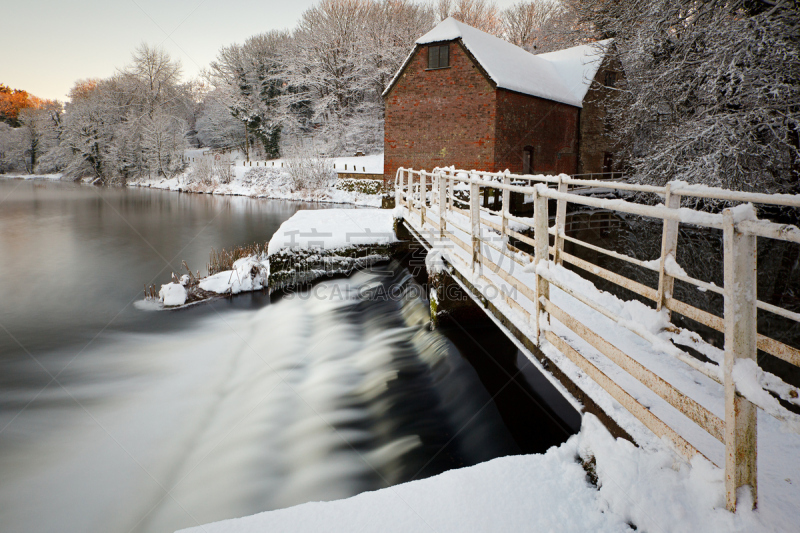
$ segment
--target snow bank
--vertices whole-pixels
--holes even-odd
[[[243,292],[259,290],[267,287],[267,282],[269,275],[269,261],[261,261],[253,256],[238,259],[233,264],[233,269],[215,274],[206,278],[199,282],[199,287],[203,290],[220,294],[236,294]]]
[[[170,307],[183,305],[186,301],[187,297],[187,292],[184,286],[178,283],[169,283],[162,286],[159,292],[159,296],[164,306]]]
[[[599,491],[598,498],[613,513],[625,521],[635,525],[640,531],[679,532],[750,532],[767,530],[757,512],[753,512],[746,498],[741,501],[737,514],[729,513],[725,507],[724,472],[698,454],[690,463],[677,456],[666,447],[646,451],[625,440],[613,438],[596,418],[586,414],[578,438],[580,455],[585,460],[594,458]]]
[[[471,467],[446,472],[440,475],[333,502],[316,502],[183,530],[187,533],[328,532],[380,531],[387,533],[417,531],[457,532],[536,531],[581,532],[628,532],[635,526],[638,530],[683,533],[688,531],[719,532],[760,531],[765,528],[757,512],[743,510],[735,515],[725,511],[722,471],[702,458],[695,459],[690,466],[664,447],[655,451],[646,451],[620,439],[615,440],[592,415],[586,414],[580,433],[543,454],[504,457]],[[590,484],[579,458],[592,464],[598,477],[598,488]]]
[[[381,154],[357,157],[343,157],[331,158],[337,172],[349,172],[373,174],[384,174],[384,153]]]
[[[62,179],[63,173],[53,173],[51,174],[7,174],[0,176],[0,179],[13,179],[36,180],[50,180],[54,181]]]
[[[392,210],[372,209],[335,209],[331,210],[302,210],[297,212],[288,220],[283,223],[270,241],[268,249],[268,257],[282,250],[332,250],[356,245],[387,244],[397,241],[394,230],[394,214]]]

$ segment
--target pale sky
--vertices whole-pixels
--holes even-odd
[[[161,44],[171,56],[181,61],[186,79],[193,77],[213,60],[222,46],[242,42],[250,36],[274,29],[292,29],[304,10],[314,4],[316,0],[121,0],[24,0],[13,2],[3,1],[3,22],[0,28],[0,82],[16,89],[22,89],[42,98],[65,100],[69,90],[77,79],[107,77],[130,62],[131,53],[140,43]],[[503,8],[515,0],[498,0],[497,5]]]

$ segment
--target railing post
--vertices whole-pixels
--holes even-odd
[[[438,188],[438,204],[439,226],[439,232],[440,240],[444,240],[446,232],[446,220],[447,198],[447,182],[444,177],[443,173],[439,171],[437,176]]]
[[[534,190],[534,226],[535,254],[535,262],[537,269],[536,278],[536,289],[535,293],[537,310],[534,320],[535,335],[537,344],[540,340],[541,327],[540,320],[542,319],[543,311],[542,298],[549,300],[549,284],[547,280],[538,274],[538,269],[543,263],[548,261],[549,257],[548,208],[548,201],[546,197],[539,195],[541,188],[546,188],[545,184],[537,184]]]
[[[434,199],[435,197],[435,202],[438,206],[439,200],[440,202],[439,195],[439,191],[438,187],[439,181],[439,175],[438,171],[432,171],[431,182],[432,186],[431,193],[431,209],[434,205]]]
[[[563,199],[558,199],[557,204],[556,219],[555,226],[556,232],[554,240],[554,262],[559,265],[563,263],[563,259],[562,254],[564,246],[564,241],[561,237],[561,232],[565,231],[567,201]],[[568,184],[563,182],[563,178],[559,174],[558,181],[558,192],[566,193],[568,188]]]
[[[725,465],[725,481],[727,508],[734,512],[737,504],[737,489],[750,484],[754,507],[757,501],[757,416],[756,407],[737,392],[732,376],[734,365],[738,359],[756,359],[757,350],[756,237],[737,232],[731,209],[726,209],[723,214],[724,266],[724,303],[725,349],[724,361],[725,435],[726,458]]]
[[[421,225],[421,229],[424,229],[425,221],[426,208],[427,196],[426,190],[427,182],[427,177],[424,171],[420,171],[420,203],[421,201],[420,209]]]
[[[659,266],[659,279],[657,301],[657,310],[660,310],[666,306],[666,300],[671,297],[674,287],[674,278],[666,273],[665,263],[668,256],[672,255],[674,259],[677,259],[677,246],[679,231],[679,222],[674,220],[667,220],[665,219],[663,223],[661,256]],[[671,209],[676,209],[680,208],[680,195],[671,193],[671,183],[666,184],[665,206]]]
[[[403,174],[404,170],[402,167],[397,170],[396,174],[395,185],[395,203],[398,208],[402,205],[403,193]]]
[[[507,249],[509,239],[508,232],[508,221],[507,214],[509,214],[510,198],[510,190],[504,188],[502,191],[502,199],[501,212],[502,216],[501,227],[502,249]],[[511,177],[507,174],[503,176],[503,184],[507,186],[511,184]]]
[[[414,203],[414,168],[410,168],[405,172],[408,172],[408,194],[406,194],[406,202],[408,205],[408,211],[414,211],[417,207]]]
[[[448,179],[449,183],[449,189],[451,197],[448,200],[449,204],[448,209],[452,208],[454,202],[455,194],[455,170],[450,170]]]
[[[470,214],[472,249],[472,258],[471,265],[474,274],[481,263],[480,236],[480,208],[479,185],[470,181]],[[469,177],[474,180],[474,175]]]

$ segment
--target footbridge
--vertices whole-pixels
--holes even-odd
[[[458,283],[533,361],[584,409],[599,411],[613,423],[618,423],[636,441],[654,437],[665,441],[688,461],[700,454],[724,470],[727,509],[734,510],[745,486],[750,488],[753,506],[757,501],[759,444],[780,433],[800,442],[799,390],[781,377],[762,370],[756,356],[765,352],[791,366],[800,366],[800,349],[758,332],[758,315],[765,312],[794,328],[800,320],[800,313],[757,299],[757,238],[800,244],[800,228],[758,218],[754,203],[767,212],[800,210],[800,196],[745,193],[673,182],[663,187],[552,176],[433,169],[429,171],[399,168],[395,181],[396,214],[401,223],[428,251],[426,262],[431,282],[432,309],[437,316],[451,311],[446,284]],[[660,255],[648,258],[635,257],[575,238],[567,226],[567,212],[593,208],[625,217],[643,217],[662,225]],[[676,260],[680,231],[683,226],[710,233],[722,243],[724,285],[689,276]],[[724,302],[722,312],[712,313],[673,296],[676,281],[720,296]],[[657,283],[648,284],[603,267],[585,256],[613,258],[657,276]],[[713,345],[696,332],[674,325],[678,315],[724,336],[724,348]],[[588,278],[597,279],[635,298],[623,299],[597,288]],[[713,203],[728,206],[719,214],[689,207]],[[582,257],[566,251],[565,243],[593,252]],[[532,206],[532,216],[524,216],[511,205]],[[775,453],[794,453],[800,446],[777,446]],[[788,456],[781,460],[797,461],[800,457]],[[604,199],[592,194],[603,190]]]

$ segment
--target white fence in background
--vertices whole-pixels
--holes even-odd
[[[183,161],[187,164],[191,164],[204,160],[211,161],[217,164],[222,164],[226,163],[232,166],[251,167],[262,167],[283,168],[287,164],[281,160],[264,160],[252,159],[244,160],[234,159],[235,156],[241,155],[238,151],[205,149],[200,154],[186,155],[183,156]],[[373,170],[369,170],[365,164],[360,165],[352,162],[346,163],[338,162],[333,163],[334,170],[338,173],[376,175],[383,175],[382,171],[377,173]]]
[[[757,308],[800,323],[800,314],[758,300],[756,292],[756,237],[800,243],[800,228],[757,219],[743,209],[726,209],[719,215],[680,207],[681,197],[702,198],[800,208],[800,196],[745,193],[673,182],[663,187],[555,176],[538,176],[439,169],[428,171],[399,168],[395,180],[396,205],[407,208],[406,223],[420,236],[433,233],[433,240],[450,243],[466,252],[469,262],[453,253],[454,266],[471,273],[504,295],[504,291],[483,275],[485,266],[528,301],[525,306],[507,297],[504,302],[527,318],[535,333],[536,344],[541,336],[557,348],[659,437],[666,436],[687,459],[699,451],[543,323],[552,316],[699,426],[725,445],[725,484],[728,509],[735,510],[737,488],[750,484],[756,502],[756,410],[758,406],[777,418],[797,424],[800,417],[788,410],[754,396],[745,397],[735,384],[733,374],[737,362],[748,359],[755,361],[757,348],[800,367],[799,349],[757,333]],[[653,301],[659,310],[663,308],[685,316],[725,334],[723,369],[702,362],[681,350],[674,354],[680,361],[724,386],[725,410],[724,421],[555,305],[548,296],[552,284],[587,306],[656,345],[661,340],[645,329],[636,327],[550,275],[547,269],[538,267],[547,262],[556,264],[569,263]],[[568,204],[599,208],[663,220],[661,255],[657,265],[570,237],[564,232]],[[724,288],[684,274],[681,269],[669,268],[676,256],[680,223],[723,231],[724,255]],[[565,241],[658,272],[659,286],[655,289],[565,252]],[[672,294],[675,279],[724,296],[724,316],[720,317],[674,298]],[[660,194],[665,204],[656,207],[622,200],[599,199],[569,191],[586,187]],[[510,264],[530,267],[534,262],[535,281],[531,287],[512,272],[499,266],[481,250],[486,245]],[[534,219],[513,216],[509,211],[511,192],[531,195],[534,206]],[[765,388],[786,401],[796,400],[799,390],[778,379]],[[492,210],[480,201],[490,193],[502,195],[501,210]],[[533,256],[509,244],[509,236],[533,248]],[[556,202],[555,225],[549,228],[548,199]],[[510,221],[533,229],[533,238],[511,228]],[[485,238],[487,230],[499,233],[500,239]]]

